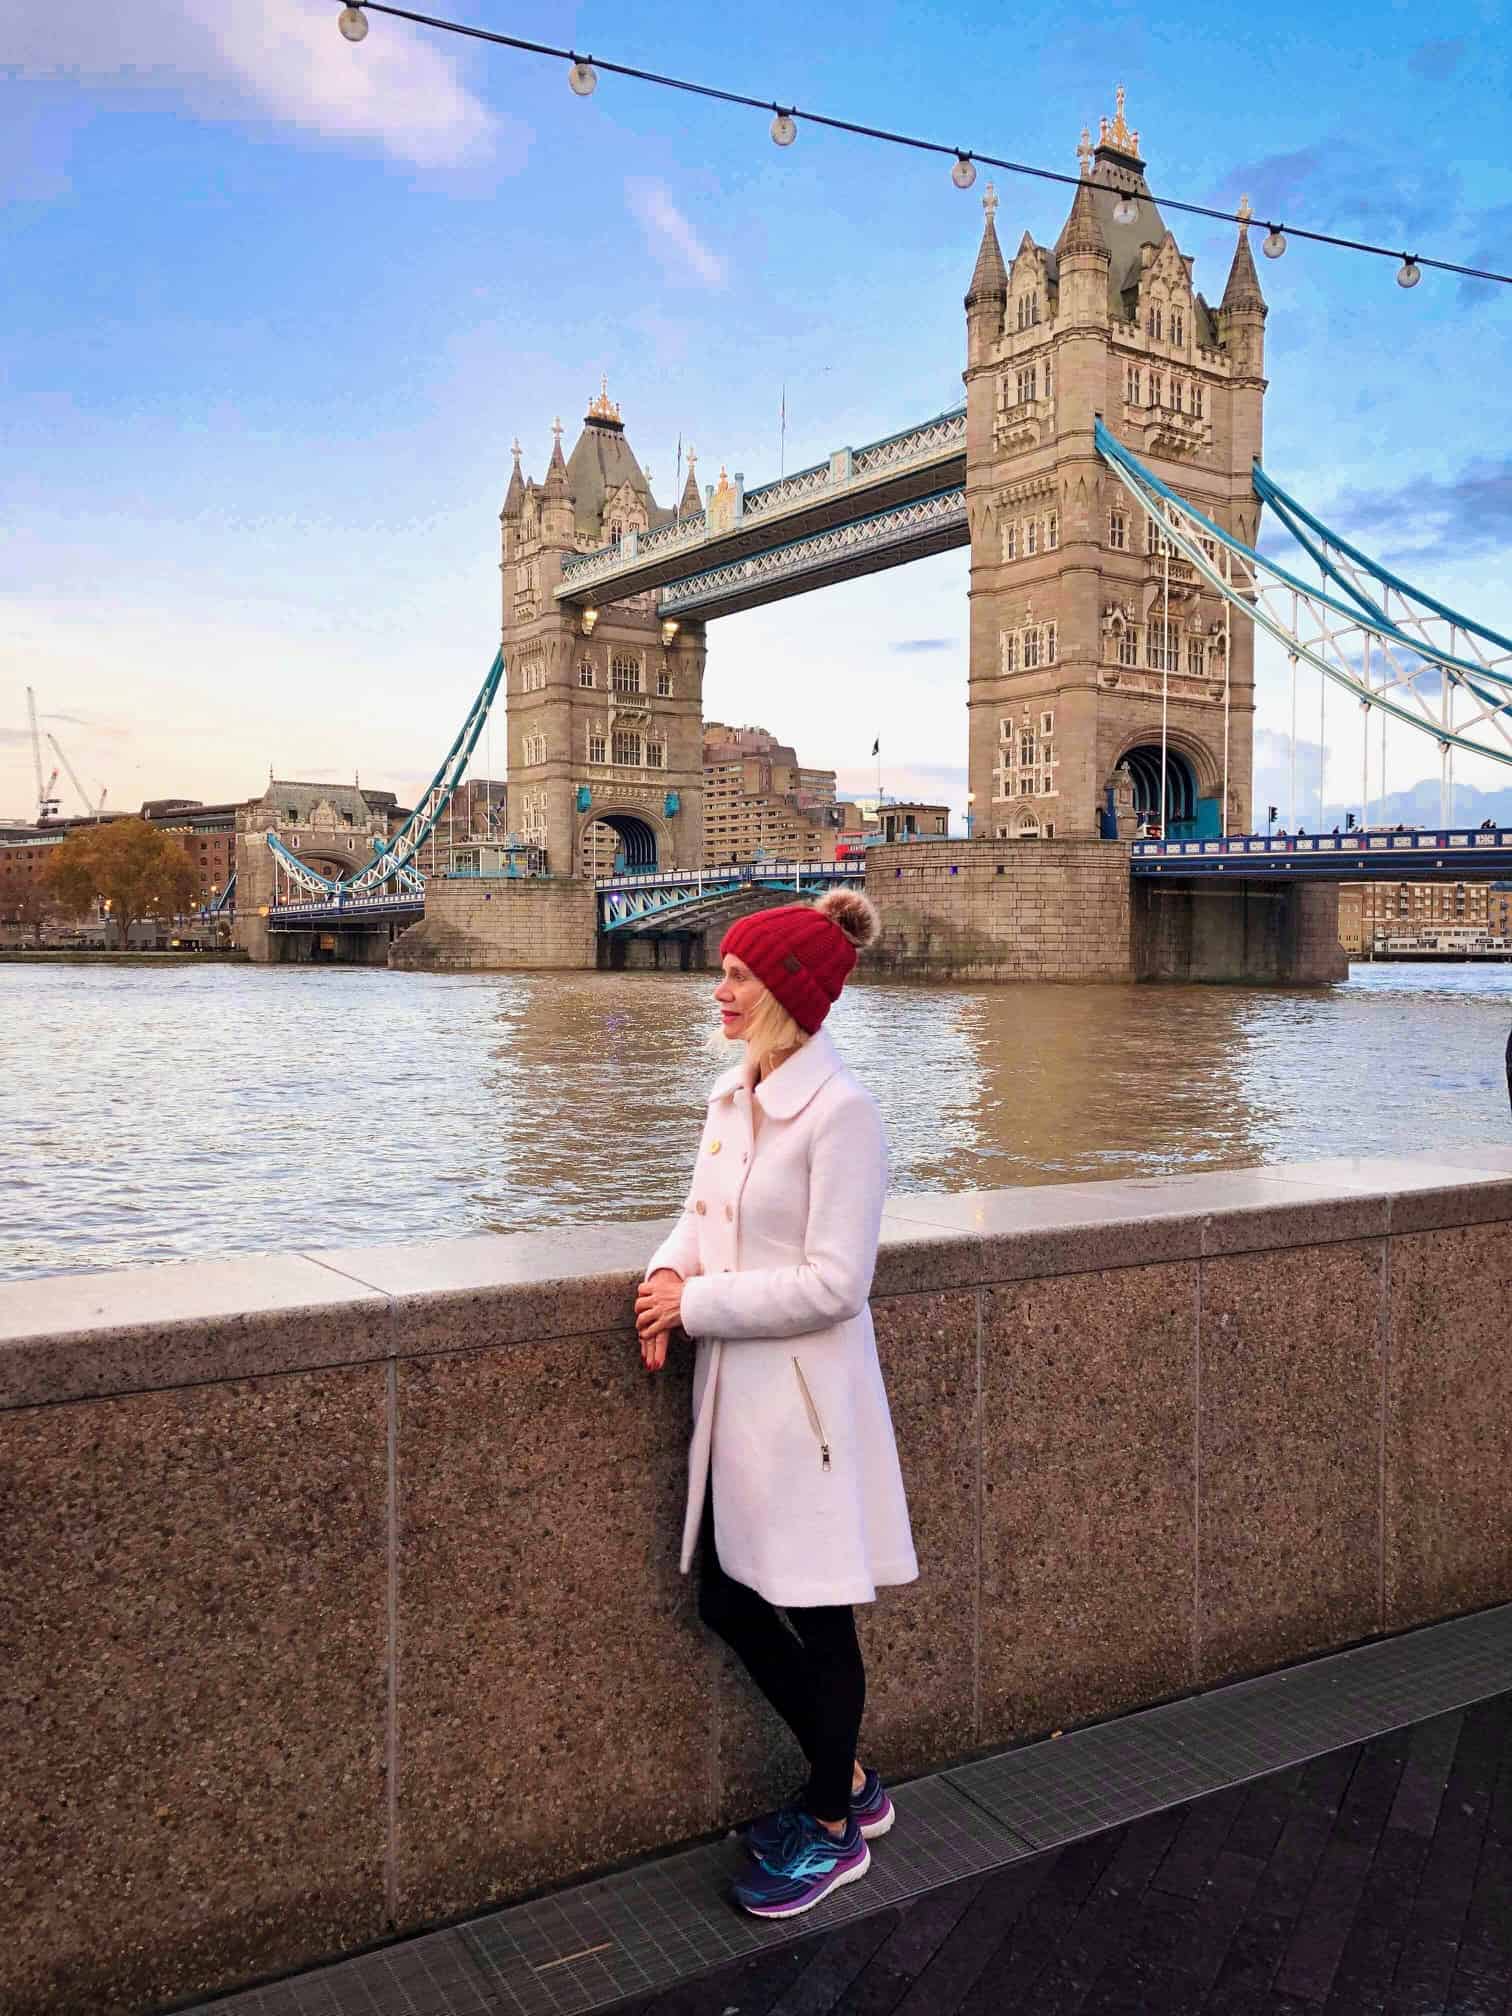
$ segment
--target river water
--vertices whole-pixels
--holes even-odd
[[[39,1275],[246,1251],[318,1248],[661,1215],[680,1206],[707,1084],[721,1064],[703,1047],[710,1017],[708,975],[422,976],[356,969],[141,964],[0,965],[1,1276]],[[835,1036],[883,1105],[893,1146],[895,1190],[958,1190],[1512,1140],[1502,1062],[1512,1008],[1512,967],[1372,966],[1329,990],[1269,991],[1216,987],[851,985],[830,1018]]]

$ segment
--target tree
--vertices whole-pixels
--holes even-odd
[[[57,902],[45,880],[33,879],[21,882],[6,902],[5,922],[24,931],[30,931],[35,945],[41,945],[45,925],[56,914]]]
[[[73,916],[88,915],[103,900],[118,931],[120,949],[127,949],[131,926],[147,918],[177,915],[191,906],[196,877],[187,853],[179,841],[138,818],[122,818],[77,830],[56,848],[48,868],[48,885],[61,907]]]

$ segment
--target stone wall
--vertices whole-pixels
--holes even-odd
[[[401,969],[454,971],[559,969],[592,970],[597,962],[596,895],[592,884],[580,878],[560,877],[524,880],[451,879],[435,877],[426,886],[426,915],[399,938],[389,952],[389,965]]]
[[[686,1349],[659,1380],[644,1376],[628,1319],[633,1283],[661,1228],[643,1223],[315,1254],[295,1253],[0,1285],[0,1755],[0,2003],[10,2016],[116,2016],[303,1964],[725,1825],[787,1789],[797,1758],[699,1624],[677,1562],[690,1389]],[[890,1201],[872,1300],[923,1572],[861,1613],[871,1677],[865,1752],[896,1776],[1373,1635],[1512,1599],[1512,1149]]]
[[[998,841],[974,840],[873,846],[867,853],[866,891],[880,911],[883,936],[869,963],[894,974],[992,980],[1119,981],[1131,979],[1129,847],[1094,840]]]
[[[1214,876],[1139,878],[1133,884],[1135,974],[1139,979],[1311,985],[1346,979],[1349,961],[1339,939],[1338,885],[1244,880],[1227,883]]]

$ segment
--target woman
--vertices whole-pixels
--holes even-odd
[[[869,1869],[868,1841],[891,1828],[894,1808],[877,1775],[856,1761],[866,1682],[852,1608],[918,1572],[868,1305],[886,1183],[886,1141],[875,1102],[853,1077],[820,1025],[877,926],[875,910],[860,893],[838,888],[813,905],[794,904],[744,917],[724,936],[716,997],[726,1038],[745,1043],[745,1059],[714,1085],[688,1202],[677,1227],[654,1255],[636,1297],[637,1326],[646,1368],[658,1371],[677,1328],[697,1341],[683,1572],[701,1538],[700,1616],[738,1655],[805,1752],[810,1776],[791,1804],[753,1824],[747,1835],[753,1865],[733,1893],[744,1909],[768,1919],[796,1916]]]

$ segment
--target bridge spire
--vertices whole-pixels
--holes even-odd
[[[521,463],[522,449],[517,436],[512,445],[513,467],[501,513],[501,519],[518,519],[522,508],[525,488],[522,476]]]
[[[998,201],[994,185],[989,181],[982,201],[985,219],[983,232],[976,263],[965,299],[967,310],[993,302],[1006,303],[1008,288],[1007,271],[995,227],[995,217]]]
[[[1264,310],[1266,306],[1248,241],[1248,225],[1251,209],[1248,197],[1242,195],[1238,213],[1244,221],[1239,226],[1236,246],[1227,282],[1220,306],[1224,312]]]
[[[695,516],[702,510],[703,506],[696,478],[696,451],[690,443],[687,450],[687,477],[678,509],[680,517]]]

